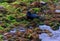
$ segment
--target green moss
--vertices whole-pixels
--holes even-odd
[[[45,2],[49,2],[49,0],[42,0]]]
[[[36,12],[36,13],[40,11],[40,8],[33,8],[34,12]]]
[[[3,41],[2,37],[4,36],[0,34],[0,41]]]
[[[0,30],[4,30],[4,28],[0,26]]]

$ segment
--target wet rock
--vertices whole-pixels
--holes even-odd
[[[10,33],[16,33],[16,30],[11,30]]]
[[[40,1],[41,6],[45,6],[47,3],[43,1]]]

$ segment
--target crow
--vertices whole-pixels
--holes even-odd
[[[32,13],[28,11],[27,14],[27,18],[30,19],[39,18],[39,16],[35,13],[32,14]]]

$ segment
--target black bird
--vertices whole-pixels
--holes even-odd
[[[38,18],[39,16],[35,13],[32,14],[32,13],[28,11],[27,14],[27,18],[30,19]]]

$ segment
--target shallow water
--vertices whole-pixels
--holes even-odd
[[[55,12],[60,13],[60,10],[55,10]]]
[[[45,30],[49,30],[51,32],[52,36],[50,36],[46,33],[39,34],[39,39],[42,39],[42,41],[60,41],[60,26],[59,29],[55,31],[50,28],[52,27],[45,25],[39,25],[40,26],[38,27],[44,31]],[[19,28],[13,28],[12,31],[11,29],[9,33],[12,33],[14,36],[14,32],[15,34],[17,30],[21,32],[25,32],[27,30],[25,28],[21,27]],[[31,28],[32,28],[32,27],[31,26]],[[6,33],[5,32],[5,34],[6,34]]]
[[[41,39],[43,40],[41,41],[60,41],[60,26],[59,29],[55,31],[50,28],[52,27],[45,25],[40,25],[39,28],[43,30],[46,29],[44,30],[48,30],[53,33],[51,33],[52,35],[50,38],[48,34],[44,33],[40,34],[39,37]]]
[[[46,25],[39,25],[39,28],[43,30],[47,30],[52,31],[51,27]]]

